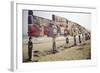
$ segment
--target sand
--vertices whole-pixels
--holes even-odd
[[[62,47],[57,48],[58,52],[54,54],[52,54],[52,42],[49,42],[47,43],[48,42],[37,44],[32,45],[34,46],[33,51],[37,50],[41,53],[37,54],[40,56],[38,58],[33,56],[32,62],[33,61],[36,59],[38,59],[39,62],[50,61],[63,61],[67,60],[65,61],[74,60],[86,60],[91,59],[91,47],[90,43],[91,45],[90,40],[87,41],[85,41],[84,44],[80,44],[75,46],[64,48],[65,45],[64,43],[66,42],[60,41],[56,42],[58,46],[59,45],[64,44],[64,45],[60,46]],[[29,62],[27,61],[28,57],[28,50],[27,46],[28,48],[27,43],[23,43],[23,61],[25,62]]]

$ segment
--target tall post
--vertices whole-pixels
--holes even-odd
[[[33,11],[32,10],[28,10],[28,36],[31,37],[33,33],[32,31],[33,29],[32,30],[33,24]]]
[[[53,38],[53,53],[56,53],[57,52],[56,47],[55,35]]]
[[[76,44],[76,31],[74,26],[73,30],[73,34],[74,40],[74,47]]]
[[[33,19],[33,12],[34,11],[30,10],[28,12],[28,33],[29,39],[28,46],[28,50],[29,60],[31,61],[33,57],[33,51],[32,53],[33,48],[32,35],[33,37],[32,33],[33,35],[32,31]]]
[[[81,43],[81,37],[79,33],[79,43]]]
[[[64,35],[66,38],[66,44],[67,46],[69,42],[68,35],[68,26],[67,24],[64,30]]]
[[[56,53],[57,52],[56,41],[57,29],[55,25],[53,25],[53,38],[52,36],[53,40],[53,53]]]
[[[74,47],[76,44],[76,35],[74,35]]]
[[[53,25],[52,29],[53,27],[53,38],[52,36],[53,42],[53,48],[52,46],[53,50],[53,53],[56,53],[57,52],[56,45],[56,39],[55,41],[56,38],[57,30],[56,26],[54,22],[55,22],[55,15],[52,15]]]

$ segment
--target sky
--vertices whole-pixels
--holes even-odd
[[[81,13],[77,12],[79,13],[75,12],[59,12],[45,11],[33,11],[33,14],[40,17],[46,18],[52,20],[52,14],[54,14],[58,16],[63,17],[73,22],[75,22],[79,24],[89,30],[91,30],[91,14],[89,13]],[[24,10],[23,13],[23,34],[28,34],[26,33],[28,28],[27,29],[28,24],[27,19],[28,16],[27,12],[28,14],[27,10]]]

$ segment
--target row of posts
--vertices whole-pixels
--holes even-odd
[[[38,52],[39,54],[39,51],[32,51],[33,45],[33,43],[31,37],[33,36],[30,36],[28,44],[28,52],[29,60],[32,60],[32,56],[39,58],[37,57],[39,57]],[[56,43],[55,38],[56,40],[56,36],[53,32],[52,40],[53,40],[52,44],[53,42],[52,49],[52,53],[54,54],[59,51],[55,48],[58,48],[56,47]],[[30,10],[28,20],[28,24],[32,24],[33,22],[32,23],[31,19],[30,15],[33,15],[33,12],[31,11]],[[90,37],[88,33],[85,33],[85,40],[91,39],[90,38]],[[66,44],[69,44],[69,38],[66,36],[68,36],[67,32],[65,36],[66,38]],[[74,39],[74,45],[77,45],[76,40],[76,35],[73,35]],[[81,37],[79,33],[78,37],[79,39],[79,43],[82,43]],[[54,17],[53,16],[53,21],[55,21]],[[66,25],[66,31],[68,27]],[[35,60],[37,63],[38,60],[39,59]],[[34,52],[34,56],[33,53],[33,52]],[[54,24],[53,23],[53,25],[54,25]],[[83,37],[82,36],[82,38],[83,38]]]

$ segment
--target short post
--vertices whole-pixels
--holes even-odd
[[[81,37],[79,33],[79,43],[81,43]]]
[[[33,57],[34,55],[33,60],[34,62],[38,62],[39,60],[39,51],[32,51],[34,52]]]
[[[53,53],[56,53],[57,52],[56,47],[55,35],[53,38]]]
[[[74,35],[74,47],[76,44],[76,35]]]
[[[66,38],[66,44],[70,43],[69,42],[69,40],[67,36]]]

